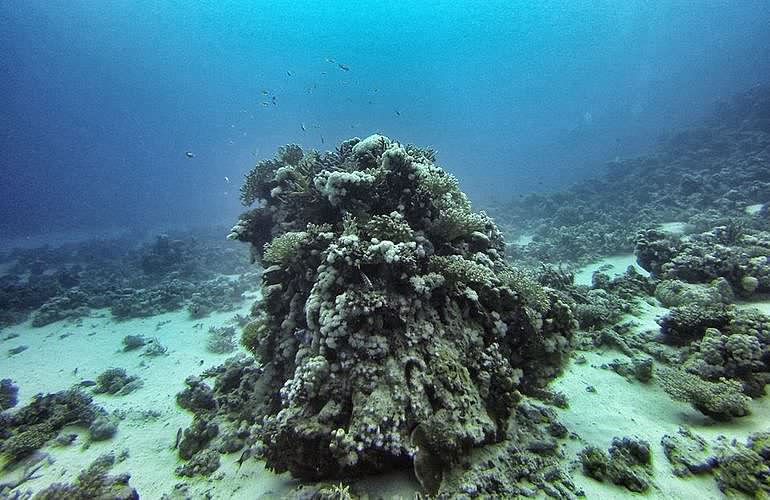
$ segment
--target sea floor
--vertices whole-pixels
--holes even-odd
[[[209,478],[188,480],[175,476],[174,469],[181,464],[173,447],[178,428],[189,426],[193,416],[176,405],[175,395],[184,388],[184,379],[220,364],[233,354],[214,354],[206,350],[205,336],[210,326],[224,326],[236,313],[247,314],[255,297],[252,293],[239,309],[192,321],[186,310],[122,322],[113,321],[108,311],[96,311],[81,320],[59,322],[35,329],[28,322],[3,330],[4,335],[15,332],[20,336],[1,342],[2,358],[0,378],[11,377],[19,386],[19,406],[27,404],[35,394],[60,391],[87,379],[94,379],[107,368],[120,367],[144,380],[142,388],[124,396],[94,395],[95,401],[109,412],[122,416],[117,435],[113,439],[84,446],[87,433],[81,429],[64,429],[80,435],[70,447],[47,446],[40,451],[50,458],[37,477],[22,486],[35,492],[52,483],[70,481],[99,455],[112,451],[126,458],[115,465],[112,473],[131,472],[131,483],[143,498],[156,499],[173,490],[175,484],[186,482],[193,499],[206,497],[218,499],[292,498],[299,484],[285,474],[279,475],[266,471],[263,463],[251,459],[237,467],[238,453],[223,456],[221,468]],[[550,387],[568,396],[569,408],[557,410],[562,422],[577,437],[565,443],[565,454],[573,463],[572,477],[590,499],[611,499],[632,496],[627,490],[610,484],[597,482],[583,475],[575,458],[579,450],[590,444],[606,449],[613,437],[637,436],[651,443],[654,457],[654,485],[646,498],[723,498],[711,476],[681,479],[674,476],[659,444],[663,435],[674,433],[684,424],[709,441],[721,434],[743,440],[749,433],[766,429],[770,420],[770,397],[752,402],[752,415],[726,423],[715,424],[684,403],[673,401],[655,384],[632,383],[602,365],[625,355],[611,350],[578,353],[584,356],[586,363],[570,363]],[[420,487],[407,472],[362,480],[353,485],[353,491],[368,492],[370,498],[413,498]],[[122,352],[122,338],[128,334],[155,337],[169,349],[166,356],[146,357],[139,351]],[[593,271],[601,268],[620,275],[634,261],[631,255],[611,257],[587,266],[576,274],[578,284],[589,284]],[[655,318],[665,313],[665,308],[645,304],[641,313],[633,319],[638,329],[656,329]],[[744,305],[770,312],[770,302]],[[16,355],[7,355],[8,350],[23,345],[28,348]],[[0,475],[0,483],[10,480],[19,470]]]
[[[119,322],[112,321],[108,311],[99,311],[77,322],[59,322],[35,329],[27,323],[8,329],[3,333],[16,332],[19,336],[0,344],[4,352],[21,345],[29,346],[26,350],[3,360],[2,376],[11,376],[19,386],[19,405],[27,404],[36,393],[56,392],[97,376],[106,369],[115,367],[124,368],[131,375],[138,375],[144,381],[141,388],[125,396],[95,395],[94,400],[109,412],[123,416],[117,435],[111,440],[91,443],[86,449],[82,446],[87,440],[85,430],[78,428],[66,429],[62,432],[77,432],[80,436],[71,447],[44,448],[54,462],[42,469],[39,478],[26,483],[25,487],[36,491],[54,482],[68,481],[100,455],[112,451],[117,455],[127,452],[124,460],[116,464],[112,473],[130,472],[132,484],[143,498],[159,498],[181,480],[173,472],[180,463],[173,448],[177,430],[190,424],[192,415],[176,406],[175,395],[184,388],[184,379],[221,363],[233,354],[214,354],[206,350],[205,336],[210,326],[222,326],[236,313],[247,314],[253,297],[240,310],[213,314],[204,319],[191,320],[186,310],[146,318]],[[221,469],[209,480],[188,482],[196,496],[211,491],[215,498],[255,498],[271,492],[278,494],[289,491],[295,485],[288,476],[269,473],[253,461],[245,463],[236,471],[236,456],[223,456]],[[157,338],[168,350],[167,355],[151,357],[141,356],[141,349],[123,353],[122,340],[125,335],[143,335]]]

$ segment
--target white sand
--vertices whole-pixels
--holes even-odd
[[[649,276],[649,273],[639,266],[636,262],[636,257],[632,254],[625,254],[607,257],[583,267],[579,271],[575,273],[575,285],[582,285],[591,286],[592,282],[592,276],[595,271],[600,270],[613,278],[624,274],[629,266],[633,266],[637,272],[645,276]]]
[[[215,498],[256,498],[270,491],[281,496],[296,485],[286,474],[279,476],[265,471],[262,463],[247,460],[238,472],[235,462],[241,454],[222,456],[222,466],[213,476],[222,480],[181,478],[174,475],[174,469],[182,463],[172,449],[178,428],[188,426],[193,416],[176,405],[175,395],[184,388],[184,378],[221,363],[235,353],[219,355],[208,352],[204,346],[209,326],[223,326],[236,312],[247,314],[252,302],[252,298],[245,301],[239,311],[216,313],[202,320],[190,320],[186,310],[117,323],[111,320],[109,311],[99,311],[78,325],[71,322],[59,322],[40,328],[32,328],[28,323],[4,330],[3,335],[16,331],[20,336],[0,344],[4,356],[8,349],[21,345],[29,346],[28,350],[3,360],[0,378],[11,377],[19,386],[20,405],[27,404],[34,394],[63,390],[84,379],[94,379],[108,367],[123,367],[131,375],[139,375],[144,381],[143,387],[125,396],[95,395],[94,400],[110,412],[118,410],[126,414],[114,439],[91,444],[86,451],[80,448],[87,440],[87,432],[79,428],[66,429],[62,432],[77,432],[80,436],[72,446],[64,448],[44,448],[56,462],[42,470],[42,477],[24,485],[36,491],[52,482],[72,480],[79,471],[104,452],[128,450],[128,458],[114,467],[113,473],[132,472],[131,483],[143,498],[158,498],[164,493],[170,493],[175,483],[187,482],[196,497],[210,490],[216,490]],[[130,333],[156,337],[168,348],[169,355],[149,358],[141,356],[142,349],[122,353],[122,338]],[[144,413],[149,410],[160,412],[159,418],[147,418]],[[73,334],[63,339],[58,337],[66,333]]]

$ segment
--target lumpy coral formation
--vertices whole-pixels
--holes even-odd
[[[280,149],[275,159],[259,162],[247,175],[240,194],[244,205],[259,204],[242,215],[229,237],[251,244],[253,258],[265,267],[262,279],[263,300],[254,307],[255,320],[245,328],[243,342],[263,364],[263,415],[261,433],[267,466],[308,480],[364,472],[405,464],[425,465],[432,485],[470,449],[501,441],[521,394],[543,386],[559,372],[575,322],[570,309],[558,293],[527,278],[504,262],[504,241],[494,222],[485,213],[474,213],[456,178],[434,164],[434,152],[377,135],[345,141],[333,152],[304,151],[294,144]]]
[[[29,455],[57,436],[60,430],[69,425],[78,425],[86,427],[92,425],[97,418],[105,414],[104,410],[93,403],[90,396],[77,389],[70,389],[51,394],[37,394],[29,404],[12,413],[6,412],[0,413],[0,464],[12,464]]]
[[[613,440],[608,453],[599,448],[591,446],[584,448],[580,453],[580,459],[585,474],[599,481],[609,480],[634,492],[644,492],[649,488],[653,472],[652,465],[652,453],[649,443],[640,439],[625,437],[621,439],[616,437]]]
[[[679,477],[709,473],[713,475],[719,488],[727,498],[736,498],[748,495],[754,498],[767,498],[770,493],[770,432],[759,432],[749,435],[746,444],[720,436],[711,444],[701,437],[696,435],[686,428],[680,428],[677,435],[664,435],[661,441],[665,454],[673,468],[673,473]]]

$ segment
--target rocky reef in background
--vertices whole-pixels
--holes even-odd
[[[247,175],[241,192],[244,205],[260,204],[242,215],[229,237],[251,244],[253,258],[265,267],[262,278],[263,299],[253,307],[255,320],[245,327],[242,341],[261,364],[250,404],[262,455],[270,469],[311,480],[344,476],[349,477],[396,467],[412,467],[428,492],[444,492],[440,485],[457,484],[460,459],[476,448],[504,441],[522,393],[536,392],[558,374],[568,353],[574,318],[560,293],[538,283],[504,261],[504,242],[494,222],[483,213],[473,212],[456,179],[434,164],[434,152],[375,135],[345,141],[333,152],[304,151],[294,144],[280,149],[275,159],[261,162]],[[199,419],[212,418],[206,410],[197,412]],[[491,481],[487,494],[498,493]]]
[[[637,158],[616,160],[609,163],[605,177],[584,180],[563,191],[546,194],[530,194],[505,204],[488,209],[511,243],[520,235],[532,237],[531,243],[509,247],[509,256],[517,262],[568,262],[585,263],[603,256],[630,252],[634,249],[637,233],[666,222],[680,222],[687,231],[702,232],[720,226],[769,230],[770,226],[767,203],[770,197],[770,85],[755,87],[718,104],[712,115],[700,125],[671,134],[654,153]]]
[[[64,319],[77,319],[88,315],[92,309],[109,308],[115,318],[121,320],[138,317],[146,317],[186,307],[193,318],[202,317],[213,311],[232,309],[257,279],[253,269],[248,266],[247,255],[242,249],[205,232],[199,231],[157,236],[154,241],[138,244],[134,238],[85,242],[28,249],[16,249],[3,255],[0,261],[12,264],[4,275],[0,276],[0,327],[14,325],[32,316],[32,326],[41,326]],[[243,275],[237,278],[222,275]]]

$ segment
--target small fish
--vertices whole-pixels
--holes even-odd
[[[183,435],[183,431],[182,427],[179,427],[177,432],[176,437],[175,443],[172,449],[175,450],[178,448],[180,442]]]
[[[262,92],[261,90],[262,95],[266,96],[270,94],[269,93],[268,90],[263,89]]]
[[[302,131],[306,131],[306,127],[304,123],[302,123],[300,124],[301,128]]]
[[[333,60],[335,59],[329,58],[327,56],[326,61],[327,62],[334,64],[337,61]]]
[[[401,115],[401,114],[397,109],[395,112],[395,115],[400,117]]]
[[[76,367],[73,371],[73,375],[76,376],[78,372],[79,368],[80,367]]]
[[[195,155],[194,153],[190,151],[186,151],[185,154],[186,157],[191,159],[195,157]]]
[[[344,64],[340,63],[339,62],[338,67],[344,71],[349,71],[350,69],[350,67]]]
[[[292,77],[293,75],[293,73],[292,72],[287,70],[286,72],[287,76]]]
[[[277,105],[276,99],[275,95],[274,97],[273,95],[271,100],[273,105]]]
[[[85,387],[91,387],[97,385],[97,384],[95,381],[86,379],[87,380],[82,380],[79,384],[80,386]]]
[[[262,101],[260,104],[264,107],[267,107],[271,104],[267,101]]]
[[[321,135],[320,138],[322,144],[325,144],[325,141],[323,135]]]
[[[244,462],[250,458],[252,454],[251,448],[246,448],[242,453],[238,460],[237,459],[238,469],[240,469],[240,468]]]
[[[224,177],[225,182],[229,184],[231,182],[229,177],[227,176]]]

